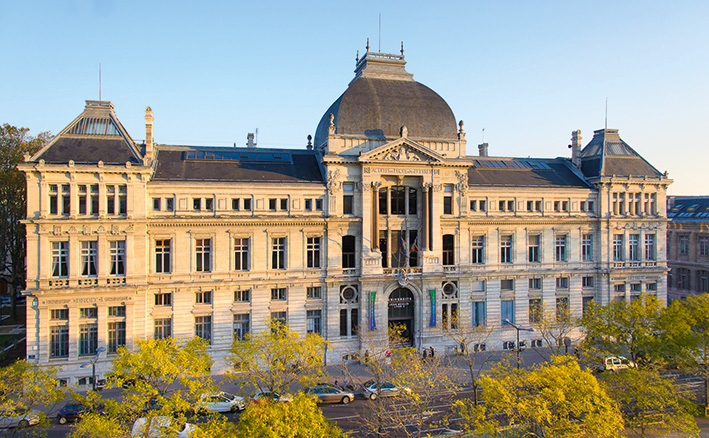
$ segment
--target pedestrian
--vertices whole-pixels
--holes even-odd
[[[430,349],[430,357],[433,358],[434,358],[435,354],[435,351],[433,346],[431,346]]]
[[[422,359],[424,363],[426,362],[428,349],[423,349],[422,358]]]
[[[335,387],[339,387],[338,380],[339,379],[335,379],[334,384]]]

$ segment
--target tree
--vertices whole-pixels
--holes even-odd
[[[0,412],[13,412],[17,415],[37,414],[40,418],[40,426],[49,426],[46,416],[35,410],[39,407],[52,407],[65,398],[65,393],[57,386],[57,369],[52,367],[39,367],[25,360],[21,360],[0,369]],[[7,437],[14,437],[18,433],[18,429],[0,429],[0,436]]]
[[[476,405],[469,400],[459,400],[454,406],[463,419],[465,430],[494,433],[501,428],[512,425],[518,425],[526,431],[528,437],[554,436],[559,437],[612,437],[619,436],[623,428],[621,415],[615,404],[590,371],[582,370],[574,358],[566,356],[553,356],[550,363],[536,365],[530,370],[513,368],[508,364],[502,364],[483,377],[482,382],[484,404]]]
[[[465,364],[469,374],[470,380],[470,384],[473,390],[473,401],[476,406],[479,402],[478,392],[480,388],[480,383],[479,379],[485,364],[490,359],[491,354],[487,352],[487,340],[494,331],[495,327],[491,325],[489,326],[479,326],[468,329],[451,330],[447,333],[447,337],[454,341],[460,348],[460,355]]]
[[[585,328],[586,336],[582,344],[585,351],[600,357],[611,356],[629,355],[633,362],[644,365],[649,363],[650,355],[658,349],[658,324],[662,306],[653,296],[646,296],[641,299],[634,300],[629,303],[614,301],[605,306],[592,305],[587,313],[582,319],[582,324]]]
[[[700,436],[692,411],[696,409],[688,400],[681,395],[681,391],[668,379],[660,377],[658,370],[646,369],[630,369],[620,373],[614,373],[606,378],[606,386],[610,395],[619,403],[623,418],[626,426],[632,429],[634,433],[644,438],[650,432],[678,432],[685,436]]]
[[[709,294],[689,296],[686,300],[673,302],[661,315],[659,324],[660,342],[659,341],[660,350],[668,361],[698,369],[704,381],[704,395],[705,407],[709,410]]]
[[[11,314],[15,316],[16,306],[16,290],[24,286],[26,270],[25,261],[26,239],[25,227],[20,221],[26,218],[27,213],[26,198],[26,178],[22,171],[17,169],[17,165],[23,162],[25,154],[33,154],[40,150],[50,138],[51,134],[47,132],[41,133],[35,137],[30,136],[28,128],[18,128],[4,123],[0,128],[0,274],[8,286],[11,296]]]
[[[232,374],[235,378],[245,378],[247,384],[258,390],[264,390],[281,394],[287,392],[291,384],[296,383],[307,386],[317,382],[325,378],[323,357],[326,344],[321,336],[314,334],[308,334],[303,338],[297,333],[289,329],[287,325],[274,319],[271,323],[271,330],[262,331],[253,335],[249,334],[244,341],[234,340],[227,361],[233,367]]]
[[[578,323],[573,317],[568,306],[560,306],[554,310],[531,309],[537,312],[538,317],[537,321],[531,324],[532,328],[540,335],[544,343],[550,350],[552,355],[559,355],[566,354],[568,339],[573,331],[578,327]]]
[[[340,429],[325,418],[313,399],[300,393],[291,403],[266,402],[250,405],[242,415],[237,426],[236,437],[241,438],[261,437],[266,438],[314,438],[343,437],[344,435]]]

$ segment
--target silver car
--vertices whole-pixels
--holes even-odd
[[[306,390],[306,394],[316,396],[319,403],[338,403],[347,404],[353,401],[355,397],[353,393],[342,389],[333,385],[317,385]]]
[[[0,411],[0,428],[27,427],[39,423],[40,420],[39,411],[31,411],[24,414],[7,410],[5,411]]]
[[[362,387],[362,394],[365,398],[369,398],[370,400],[374,400],[379,397],[390,397],[408,394],[411,392],[409,388],[398,386],[390,382],[383,382],[378,385],[375,381],[371,380],[364,383]]]

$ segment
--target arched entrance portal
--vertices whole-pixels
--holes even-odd
[[[414,346],[414,297],[411,291],[406,288],[398,288],[390,294],[388,301],[388,326],[390,329],[397,326],[401,329],[401,337],[404,345],[409,346]]]

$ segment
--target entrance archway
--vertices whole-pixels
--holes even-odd
[[[414,316],[415,302],[413,293],[408,288],[398,288],[389,295],[388,304],[388,328],[398,327],[401,331],[399,337],[402,343],[406,346],[414,346]]]

